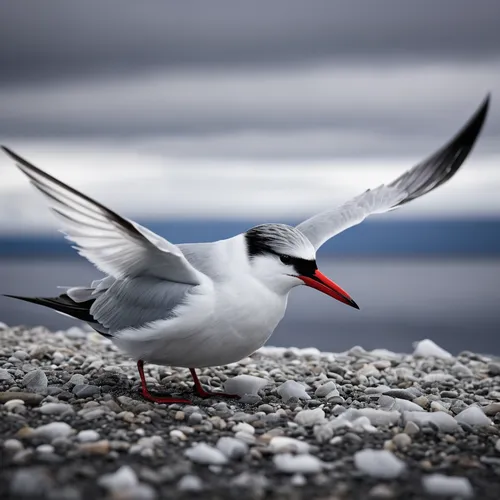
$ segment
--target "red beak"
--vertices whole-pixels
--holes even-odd
[[[312,277],[304,276],[298,276],[308,286],[318,290],[342,302],[359,310],[359,307],[353,299],[341,287],[325,276],[317,269]]]

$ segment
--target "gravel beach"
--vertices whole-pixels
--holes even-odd
[[[198,371],[202,383],[243,395],[242,400],[200,399],[192,394],[189,370],[145,364],[149,384],[153,391],[188,397],[193,405],[157,405],[143,400],[139,394],[139,381],[135,363],[97,334],[74,328],[64,332],[51,332],[43,328],[8,327],[0,323],[0,498],[148,500],[163,498],[243,499],[308,498],[330,499],[369,498],[461,498],[498,499],[500,495],[500,360],[466,351],[454,357],[427,339],[409,347],[413,354],[398,354],[384,350],[366,351],[359,346],[337,355],[312,349],[265,348],[236,364]]]

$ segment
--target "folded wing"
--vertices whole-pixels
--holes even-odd
[[[320,213],[304,221],[297,226],[308,238],[316,249],[332,237],[350,227],[360,223],[369,215],[388,211],[396,208],[433,190],[447,181],[456,173],[471,151],[479,135],[485,120],[489,106],[490,96],[488,95],[475,113],[461,130],[444,146],[432,155],[406,172],[389,184],[380,186],[372,190],[368,190],[337,208]]]
[[[2,147],[36,188],[43,194],[61,223],[66,238],[76,244],[75,249],[103,272],[118,279],[139,276],[151,276],[175,282],[196,285],[200,283],[202,276],[186,259],[179,248],[158,235],[130,220],[124,218],[92,199],[37,168],[7,148]]]

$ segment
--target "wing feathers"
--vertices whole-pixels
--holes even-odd
[[[361,222],[368,216],[372,214],[387,212],[405,204],[435,189],[449,180],[459,169],[473,148],[484,124],[489,107],[490,95],[488,94],[482,104],[461,130],[444,146],[436,152],[400,176],[389,184],[380,186],[372,190],[368,190],[337,208],[320,213],[300,223],[297,228],[305,234],[317,250],[324,242],[348,228]]]
[[[32,185],[45,196],[52,210],[60,221],[66,238],[76,244],[77,251],[105,273],[118,279],[137,276],[146,275],[181,283],[195,285],[200,283],[202,275],[190,265],[178,247],[136,223],[126,219],[94,200],[46,173],[28,162],[7,148],[1,147],[9,156],[14,159],[18,167],[29,179]]]

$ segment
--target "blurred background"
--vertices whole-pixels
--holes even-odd
[[[488,91],[492,91],[492,104],[485,128],[469,159],[449,184],[393,213],[375,216],[333,239],[319,251],[318,262],[323,271],[349,292],[362,308],[358,312],[307,288],[292,291],[287,314],[269,343],[273,345],[312,346],[336,352],[357,345],[411,352],[413,342],[428,337],[454,353],[465,349],[500,354],[500,100],[500,5],[498,1],[424,0],[403,5],[397,0],[366,2],[271,0],[265,2],[88,0],[84,2],[17,0],[0,5],[0,141],[30,161],[128,217],[136,219],[175,243],[227,238],[260,222],[297,222],[314,212],[339,204],[362,191],[391,180],[449,140],[476,109]],[[7,157],[0,156],[0,294],[57,295],[57,286],[84,284],[101,275],[75,252],[57,231],[55,220],[40,197]],[[1,322],[66,328],[76,323],[47,309],[0,297]]]

